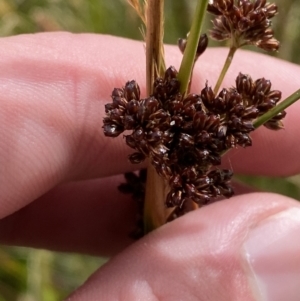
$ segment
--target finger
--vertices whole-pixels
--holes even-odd
[[[180,300],[198,301],[205,300],[220,301],[224,300],[263,301],[299,300],[300,286],[300,242],[298,238],[300,227],[300,205],[287,198],[269,194],[249,194],[209,206],[185,216],[159,229],[130,247],[125,251],[114,258],[96,273],[76,292],[68,300],[72,301],[83,300]]]
[[[104,139],[102,128],[103,109],[114,86],[122,86],[127,79],[141,75],[144,57],[141,44],[111,37],[90,35],[73,35],[64,33],[28,35],[2,39],[0,54],[1,65],[0,76],[0,93],[1,97],[0,116],[1,123],[0,162],[1,169],[0,178],[0,218],[17,210],[37,198],[56,185],[69,179],[109,175],[136,168],[128,163],[127,155],[131,152],[121,139]],[[128,60],[140,45],[141,53],[138,64],[124,60],[123,54]],[[120,46],[125,51],[120,51]]]
[[[1,101],[0,116],[2,123],[2,139],[0,143],[0,164],[2,171],[0,175],[0,217],[10,214],[37,198],[56,185],[69,179],[111,175],[133,168],[126,160],[127,155],[132,152],[124,143],[122,137],[115,139],[105,139],[102,132],[103,105],[107,102],[113,87],[120,87],[129,79],[137,78],[144,92],[144,55],[142,43],[104,36],[52,33],[48,34],[27,35],[1,39],[0,55],[2,67],[0,74],[0,89]],[[248,159],[239,164],[240,150],[226,160],[236,171],[281,174],[293,173],[300,170],[298,163],[291,164],[299,152],[299,143],[294,139],[297,129],[296,119],[299,105],[295,105],[286,122],[287,130],[275,135],[261,131],[256,136],[253,150],[245,150]],[[259,76],[262,68],[258,71],[252,61],[264,61],[259,65],[265,70],[273,71],[270,78],[275,84],[284,79],[284,95],[291,93],[297,86],[294,80],[299,72],[299,67],[259,55],[240,52],[228,77],[228,82],[239,68],[246,56],[248,61],[243,62],[244,70],[254,77]],[[206,79],[212,81],[215,76],[216,68],[221,68],[222,53],[225,57],[225,50],[209,50],[199,62],[194,82],[198,82],[202,88]],[[167,47],[168,64],[173,63],[178,69],[180,56],[174,47]],[[289,72],[274,72],[274,66]],[[289,159],[285,160],[283,154],[289,149]],[[279,164],[273,164],[272,157]],[[203,70],[211,70],[204,73]]]
[[[119,193],[117,186],[125,181],[123,176],[114,176],[109,178],[69,183],[57,187],[26,207],[0,220],[0,244],[14,245],[80,253],[105,256],[111,256],[121,251],[130,244],[134,242],[131,235],[137,228],[136,218],[137,212],[137,204],[130,195]],[[247,193],[254,190],[234,182],[234,189],[236,194]]]
[[[70,183],[58,186],[26,207],[0,220],[0,243],[3,244],[23,246],[61,251],[76,252],[95,255],[110,256],[120,251],[134,241],[130,235],[136,228],[137,203],[133,201],[131,195],[120,193],[117,188],[119,184],[124,182],[123,176],[113,176],[105,179],[99,179]]]

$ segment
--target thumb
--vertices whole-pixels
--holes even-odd
[[[124,300],[133,301],[137,300],[192,301],[226,301],[231,300],[256,301],[298,301],[300,292],[300,242],[299,238],[300,226],[300,205],[294,201],[282,196],[263,193],[256,193],[236,197],[229,200],[216,203],[186,215],[171,223],[164,226],[145,237],[111,260],[97,272],[77,291],[67,300]]]

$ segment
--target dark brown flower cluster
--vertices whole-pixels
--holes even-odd
[[[182,207],[185,202],[193,201],[200,205],[206,204],[213,198],[220,196],[230,197],[234,192],[229,184],[232,174],[231,170],[225,170],[215,167],[221,164],[221,157],[226,150],[238,146],[246,147],[252,144],[249,133],[254,130],[253,121],[258,117],[274,107],[281,98],[281,91],[271,90],[271,82],[263,78],[253,81],[249,75],[239,74],[234,88],[224,89],[216,95],[207,84],[200,94],[190,94],[183,97],[179,91],[180,86],[175,68],[171,67],[166,70],[164,78],[157,78],[154,83],[153,95],[140,100],[140,92],[138,84],[134,81],[127,82],[124,88],[113,90],[112,97],[113,101],[105,106],[107,116],[104,119],[104,132],[106,136],[116,137],[125,131],[126,144],[137,151],[128,158],[133,163],[139,163],[148,157],[160,175],[167,179],[171,189],[167,197],[166,204],[170,207],[177,206]],[[268,128],[277,129],[282,127],[281,120],[285,115],[284,111],[267,123]]]
[[[271,28],[271,23],[270,19],[276,15],[277,11],[277,7],[274,3],[269,3],[265,0],[212,0],[208,5],[208,11],[216,16],[213,22],[213,28],[210,33],[212,38],[221,41],[228,39],[233,39],[236,47],[240,47],[244,45],[254,45],[267,51],[276,51],[279,47],[279,42],[274,38],[274,34]]]

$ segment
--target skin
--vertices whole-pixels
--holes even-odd
[[[297,202],[282,196],[265,193],[242,194],[196,211],[160,228],[136,243],[127,236],[134,226],[135,204],[125,195],[120,194],[115,187],[122,181],[122,173],[135,169],[126,159],[132,151],[125,144],[122,138],[110,139],[104,137],[102,127],[104,104],[110,101],[110,95],[113,87],[122,87],[127,80],[136,79],[145,97],[145,56],[142,43],[114,37],[97,35],[74,35],[66,33],[47,33],[2,38],[0,50],[0,121],[1,125],[0,156],[0,243],[108,256],[116,255],[68,299],[73,301],[82,300],[221,300],[258,300],[256,292],[249,282],[249,267],[240,249],[250,228],[268,217],[287,209],[300,207]],[[289,108],[287,117],[284,121],[285,130],[274,132],[261,128],[252,135],[254,144],[251,148],[234,150],[224,157],[224,164],[239,173],[279,176],[293,175],[300,172],[300,140],[294,138],[298,136],[300,102]],[[259,54],[239,50],[224,82],[224,86],[231,86],[239,71],[249,74],[255,79],[265,76],[272,81],[272,88],[282,90],[284,98],[300,87],[297,81],[300,71],[298,66]],[[213,86],[227,53],[227,49],[208,49],[201,57],[196,66],[192,90],[199,92],[207,81]],[[166,46],[167,64],[179,68],[181,56],[176,47]]]

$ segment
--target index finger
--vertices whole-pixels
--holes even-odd
[[[0,210],[2,216],[14,211],[35,199],[59,183],[67,180],[107,176],[135,168],[127,162],[127,155],[133,152],[125,144],[122,138],[106,139],[102,131],[102,119],[104,115],[104,104],[108,102],[113,88],[123,86],[126,81],[136,79],[140,85],[143,96],[145,89],[145,56],[142,43],[108,36],[90,35],[75,35],[64,33],[48,33],[44,34],[26,35],[1,39],[0,56],[0,89],[1,101],[0,114],[2,138],[0,145],[0,164],[2,171],[0,175],[0,184],[2,188],[0,192]],[[230,156],[230,162],[235,171],[252,172],[266,172],[272,174],[289,174],[300,170],[300,164],[288,164],[297,158],[300,146],[295,137],[297,133],[297,114],[300,105],[296,104],[288,113],[285,132],[273,133],[259,130],[255,137],[254,147]],[[231,85],[238,72],[248,73],[255,78],[269,75],[264,72],[268,71],[274,87],[279,90],[282,86],[286,96],[298,87],[294,80],[300,72],[299,67],[261,55],[241,51],[236,58],[224,84]],[[213,84],[220,69],[227,50],[223,49],[209,49],[200,59],[195,71],[194,90],[201,91],[206,79]],[[179,67],[181,56],[176,47],[169,45],[166,49],[167,63]],[[292,150],[287,161],[282,155],[286,149]],[[248,159],[239,163],[240,156],[244,151]],[[252,64],[260,61],[260,66]],[[275,165],[272,158],[277,160]]]

